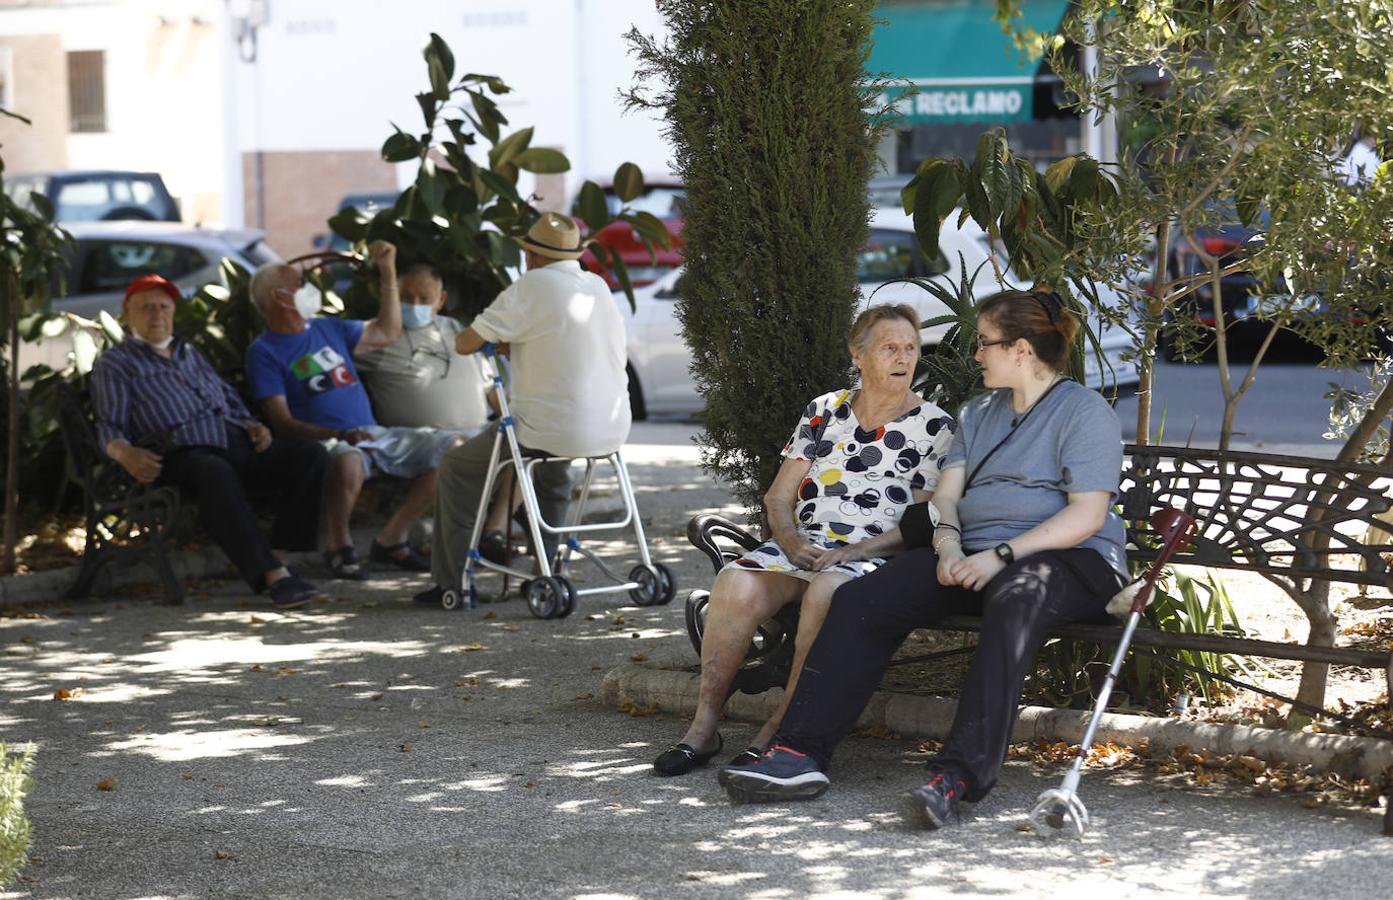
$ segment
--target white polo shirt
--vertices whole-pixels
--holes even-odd
[[[485,340],[511,344],[510,405],[521,445],[558,455],[575,457],[603,455],[619,448],[627,438],[631,423],[624,328],[608,286],[599,276],[583,271],[578,261],[566,260],[528,271],[504,291],[470,324]]]

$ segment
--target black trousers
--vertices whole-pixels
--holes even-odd
[[[318,442],[296,439],[274,439],[266,451],[256,453],[244,428],[227,426],[227,449],[203,446],[178,447],[164,453],[160,481],[177,487],[196,504],[202,525],[254,590],[262,590],[264,574],[282,565],[270,548],[291,551],[313,550],[317,548],[322,487],[327,465],[327,452]],[[275,519],[268,542],[247,497],[248,491],[274,497]]]
[[[1050,629],[1066,623],[1106,620],[1105,604],[1123,582],[1098,552],[1086,549],[1044,551],[1008,565],[980,592],[939,584],[936,574],[937,555],[928,548],[908,551],[870,574],[846,583],[836,591],[825,621],[809,653],[795,693],[774,741],[810,755],[825,770],[838,743],[849,733],[881,679],[893,655],[911,631],[953,615],[982,615],[982,632],[959,699],[950,733],[940,754],[930,762],[930,767],[954,771],[968,782],[970,800],[978,800],[994,786],[1005,757],[1027,671]]]

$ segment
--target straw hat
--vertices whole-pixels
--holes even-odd
[[[515,239],[523,248],[545,257],[564,260],[578,259],[584,252],[580,240],[580,229],[569,217],[558,213],[550,212],[543,215],[531,227],[526,236]]]

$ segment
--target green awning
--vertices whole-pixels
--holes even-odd
[[[872,51],[866,67],[869,72],[907,80],[918,86],[918,94],[903,99],[899,109],[909,123],[956,123],[978,121],[1001,122],[1031,120],[1033,113],[1033,86],[1037,63],[1028,62],[993,19],[994,0],[918,0],[912,3],[886,0],[878,5],[876,15],[883,20],[874,30]],[[1049,34],[1057,30],[1069,0],[1022,0],[1023,24]],[[892,89],[885,98],[891,102],[906,91]]]

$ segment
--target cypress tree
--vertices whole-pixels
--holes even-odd
[[[781,464],[780,452],[810,398],[849,385],[852,372],[846,344],[858,292],[856,257],[868,234],[867,184],[876,158],[878,123],[873,104],[878,87],[865,73],[875,0],[657,0],[671,34],[662,44],[633,30],[628,38],[639,61],[639,88],[629,94],[630,106],[660,109],[688,199],[684,215],[685,267],[677,310],[693,360],[693,376],[706,401],[701,463],[754,510]]]

